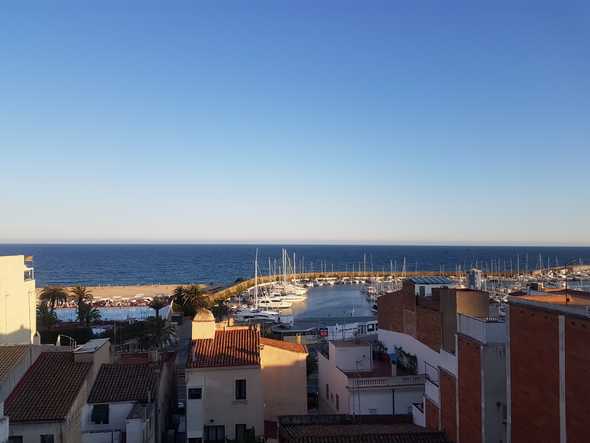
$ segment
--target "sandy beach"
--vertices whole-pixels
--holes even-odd
[[[178,285],[131,285],[129,286],[90,286],[86,287],[92,292],[95,300],[105,299],[107,298],[115,300],[120,299],[131,299],[137,296],[149,297],[152,298],[158,295],[171,295],[173,291]],[[37,288],[37,295],[41,292],[42,288]],[[65,288],[69,291],[70,288]]]

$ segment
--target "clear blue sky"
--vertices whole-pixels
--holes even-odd
[[[174,2],[13,2],[2,4],[0,26],[0,241],[225,241],[405,243],[493,243],[590,244],[590,10],[588,2],[400,2],[312,1]]]

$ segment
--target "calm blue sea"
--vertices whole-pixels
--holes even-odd
[[[203,283],[226,284],[241,278],[248,278],[253,275],[255,249],[259,249],[260,272],[267,273],[269,257],[272,267],[281,263],[281,246],[273,245],[37,245],[17,245],[0,245],[0,255],[21,254],[34,256],[37,285],[58,284],[70,285],[74,284],[97,285]],[[371,269],[375,271],[388,270],[392,267],[400,271],[405,256],[407,271],[453,271],[459,266],[467,268],[478,264],[482,268],[516,269],[518,261],[521,270],[538,268],[540,256],[544,266],[567,263],[573,260],[590,263],[590,247],[502,247],[480,246],[391,246],[291,245],[287,248],[291,258],[296,254],[297,271],[304,265],[306,271],[333,270]]]

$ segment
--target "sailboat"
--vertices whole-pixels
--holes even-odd
[[[255,260],[255,276],[254,299],[254,307],[246,307],[238,309],[234,314],[235,321],[265,321],[280,322],[280,315],[278,311],[260,309],[260,306],[258,294],[258,249],[256,249]]]

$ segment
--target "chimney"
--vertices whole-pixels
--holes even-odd
[[[204,309],[200,309],[195,316],[192,321],[192,340],[201,339],[213,339],[215,336],[215,332],[216,328],[215,319],[213,315],[210,310]]]

